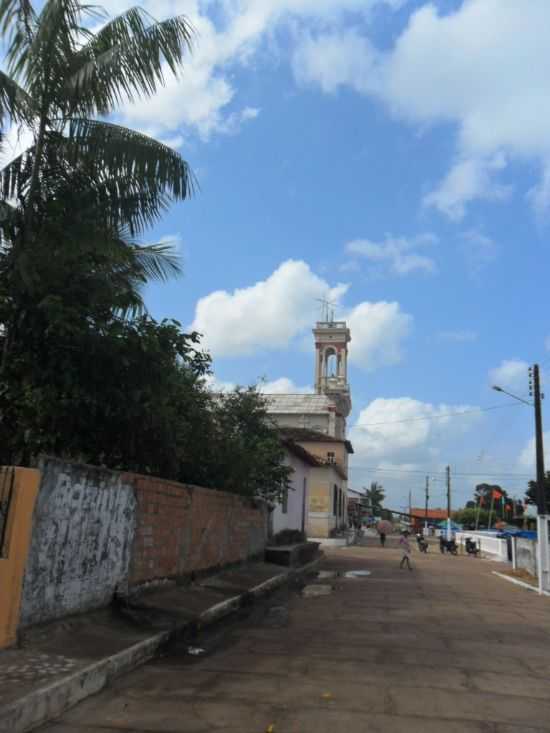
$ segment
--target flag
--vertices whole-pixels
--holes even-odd
[[[497,500],[501,499],[503,495],[500,491],[496,490],[493,490],[492,493],[492,498],[496,500]]]

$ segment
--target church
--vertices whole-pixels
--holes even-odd
[[[348,345],[352,338],[346,323],[329,318],[318,322],[313,330],[315,345],[315,394],[266,394],[268,412],[279,427],[284,440],[300,447],[311,459],[307,477],[307,516],[306,529],[309,538],[328,538],[347,527],[348,458],[353,451],[351,443],[347,438],[346,421],[351,411],[351,395],[347,376],[348,354]]]

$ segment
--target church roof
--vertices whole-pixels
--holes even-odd
[[[289,414],[324,414],[334,409],[334,401],[327,396],[322,394],[265,394],[268,412],[272,413]]]
[[[335,443],[344,444],[348,453],[354,453],[353,448],[350,441],[346,439],[337,438],[318,431],[307,428],[295,427],[283,427],[278,430],[282,436],[293,441]]]

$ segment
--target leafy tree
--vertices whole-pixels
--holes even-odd
[[[528,481],[528,488],[526,492],[525,498],[526,504],[537,505],[537,481]],[[547,513],[550,513],[550,471],[545,473],[545,482],[544,487],[546,502],[546,509]]]
[[[292,470],[284,464],[284,449],[277,429],[270,419],[265,399],[254,387],[244,389],[238,388],[230,392],[217,395],[215,399],[215,430],[212,443],[209,447],[209,466],[210,474],[206,479],[208,485],[252,497],[259,496],[269,501],[276,502],[281,500],[290,485],[289,480]]]
[[[479,513],[477,508],[466,507],[466,508],[453,512],[452,519],[462,525],[467,529],[475,529],[476,525],[487,528],[489,520],[489,511],[486,509],[480,509]]]
[[[144,11],[137,7],[106,23],[94,35],[88,26],[100,20],[97,9],[74,0],[46,0],[39,13],[28,0],[0,0],[0,28],[7,51],[5,72],[0,73],[0,121],[4,130],[12,123],[29,132],[33,143],[0,172],[2,271],[7,289],[2,316],[2,355],[0,373],[4,370],[13,345],[25,328],[29,310],[41,302],[36,290],[40,277],[33,265],[37,246],[51,246],[56,242],[65,247],[89,247],[91,243],[113,256],[118,277],[121,257],[125,258],[126,290],[132,305],[140,304],[139,294],[129,286],[141,283],[148,274],[169,269],[165,248],[140,251],[135,238],[156,221],[171,200],[183,199],[191,191],[193,180],[187,164],[175,151],[140,133],[101,120],[124,101],[151,96],[164,81],[165,69],[175,74],[191,41],[191,30],[183,17],[158,23]]]
[[[375,481],[371,483],[370,489],[363,488],[367,501],[372,510],[373,514],[379,514],[385,497],[385,493],[381,484],[380,484]]]

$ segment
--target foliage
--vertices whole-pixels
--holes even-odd
[[[525,499],[527,504],[537,505],[537,481],[528,481],[528,488],[526,492]],[[547,513],[550,513],[550,471],[545,473],[545,483],[544,487],[546,502],[546,507]]]
[[[373,481],[369,489],[363,488],[367,502],[371,507],[373,514],[380,513],[385,496],[383,486],[375,481]]]
[[[244,389],[239,388],[215,397],[215,431],[209,450],[209,468],[210,474],[207,484],[252,497],[261,496],[268,501],[279,502],[290,487],[289,478],[293,470],[284,463],[284,449],[276,426],[272,424],[268,414],[265,399],[254,387]]]
[[[176,151],[144,135],[93,117],[109,115],[122,101],[151,96],[164,81],[164,68],[175,74],[191,41],[191,30],[183,17],[158,23],[138,7],[105,24],[94,35],[88,27],[99,22],[98,9],[75,0],[46,0],[39,13],[28,0],[0,0],[0,28],[6,49],[6,72],[0,73],[0,121],[4,135],[10,124],[31,137],[33,143],[0,172],[0,245],[3,286],[0,319],[3,337],[0,376],[15,345],[34,317],[32,310],[43,307],[44,288],[48,299],[63,297],[71,278],[70,259],[92,256],[97,279],[107,276],[119,290],[107,307],[135,313],[142,308],[140,288],[150,278],[162,279],[180,270],[172,252],[166,245],[141,248],[135,238],[156,221],[171,201],[185,198],[192,190],[193,180],[187,164]],[[44,275],[42,266],[46,261],[49,271]]]
[[[0,29],[7,52],[5,71],[0,72],[0,122],[3,136],[12,124],[32,138],[32,144],[0,172],[0,461],[30,463],[41,451],[123,470],[136,471],[277,501],[288,489],[289,473],[277,432],[269,422],[263,398],[252,389],[214,397],[207,389],[203,378],[210,368],[210,357],[201,351],[198,333],[183,333],[177,321],[156,322],[146,315],[141,290],[152,279],[163,280],[180,272],[179,262],[169,245],[141,245],[138,238],[157,221],[171,201],[185,199],[193,189],[193,177],[186,162],[166,145],[135,131],[104,121],[124,101],[150,97],[165,81],[165,71],[175,75],[191,42],[191,29],[182,16],[159,23],[138,7],[106,23],[94,7],[72,0],[47,0],[38,12],[28,0],[0,0]]]
[[[467,529],[475,529],[476,526],[483,527],[487,527],[489,520],[489,511],[485,509],[480,509],[478,514],[478,509],[469,507],[457,511],[452,513],[452,520],[462,525]]]

